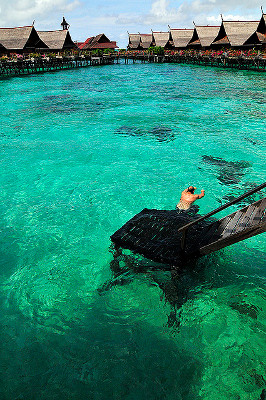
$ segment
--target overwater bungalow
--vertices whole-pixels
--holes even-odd
[[[173,43],[170,36],[170,32],[153,32],[153,41],[155,46],[157,46],[162,47],[166,49],[169,49],[173,48]]]
[[[45,49],[48,49],[48,46],[42,41],[34,27],[35,26],[23,26],[25,27],[5,28],[0,28],[0,43],[6,54],[16,53],[21,54],[26,53],[30,53]]]
[[[59,51],[69,50],[77,48],[76,44],[72,41],[72,39],[68,30],[57,30],[53,31],[39,31],[37,32],[40,38],[47,46],[49,50],[58,52]]]
[[[153,35],[151,34],[140,34],[140,44],[142,49],[146,50],[151,47],[154,46],[153,37]]]
[[[233,48],[251,48],[260,45],[261,43],[256,33],[258,27],[259,21],[222,21],[218,34],[212,43],[212,48],[220,48],[224,47],[228,48],[232,47]]]
[[[189,47],[197,49],[206,49],[210,48],[211,45],[214,40],[217,36],[219,32],[220,28],[220,26],[195,26],[193,34],[192,39],[189,41],[188,46]]]
[[[129,41],[128,46],[127,45],[128,50],[139,50],[143,47],[141,47],[140,38],[140,34],[129,34],[128,32],[129,37]]]
[[[175,49],[182,49],[186,48],[188,44],[192,38],[194,30],[192,29],[172,29],[171,27],[170,32],[171,35],[170,40],[172,40],[173,41],[173,45]]]
[[[99,34],[96,36],[90,37],[83,43],[79,43],[78,46],[80,50],[94,50],[99,49],[103,50],[108,49],[113,49],[118,48],[116,41],[110,41],[105,34],[101,33],[103,34]]]

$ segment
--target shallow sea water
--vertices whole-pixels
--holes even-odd
[[[184,267],[179,273],[174,273],[139,257],[130,255],[118,272],[113,270],[109,236],[129,219],[144,208],[173,209],[183,189],[190,183],[206,190],[206,196],[198,202],[201,214],[206,213],[265,180],[265,76],[259,73],[167,64],[161,65],[134,64],[97,67],[20,77],[0,81],[1,124],[0,227],[0,281],[1,285],[0,320],[0,398],[4,400],[88,400],[259,400],[266,383],[266,293],[265,234],[252,238]]]

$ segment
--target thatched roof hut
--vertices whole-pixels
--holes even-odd
[[[140,42],[142,49],[147,49],[152,46],[154,45],[153,40],[153,35],[151,34],[140,34]]]
[[[79,45],[79,48],[82,50],[88,50],[103,49],[101,50],[109,49],[113,49],[118,48],[118,47],[115,41],[110,41],[105,34],[101,33],[103,34],[98,34],[97,36],[88,38],[85,42]]]
[[[260,43],[260,42],[256,34],[257,28],[260,21],[222,21],[221,27],[217,36],[213,41],[212,46],[229,47],[235,47],[239,48],[245,46],[252,47]]]
[[[189,43],[189,46],[193,47],[202,48],[206,48],[210,47],[211,44],[218,34],[220,27],[221,26],[195,26],[192,38]]]
[[[33,52],[39,49],[47,49],[48,47],[40,38],[37,32],[33,26],[23,26],[25,27],[5,28],[0,28],[0,43],[9,53],[14,52],[20,53],[23,52]]]
[[[194,29],[170,29],[170,40],[172,40],[175,49],[179,49],[186,48],[192,37]]]
[[[139,50],[141,48],[140,39],[140,35],[139,33],[137,34],[129,34],[129,41],[128,46],[127,46],[129,50]]]
[[[153,41],[155,46],[163,47],[164,48],[170,48],[172,47],[170,43],[170,33],[168,32],[153,32]]]
[[[37,32],[41,40],[48,46],[49,50],[55,51],[59,51],[63,50],[72,49],[77,47],[75,43],[73,42],[69,32],[68,30],[56,30],[54,31],[39,31]]]

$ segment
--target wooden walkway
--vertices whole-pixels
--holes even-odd
[[[55,57],[39,58],[17,61],[0,61],[0,79],[3,78],[14,76],[26,75],[40,73],[56,71],[67,69],[71,69],[92,66],[107,65],[117,63],[119,61],[118,57],[106,56],[99,57],[93,56],[70,56],[68,57]]]
[[[173,55],[161,55],[139,54],[117,55],[91,56],[75,56],[48,58],[44,59],[40,58],[17,61],[0,61],[0,79],[13,76],[25,75],[55,71],[65,69],[69,69],[93,66],[113,64],[119,64],[122,59],[125,64],[138,62],[143,63],[169,63],[190,64],[226,68],[230,68],[266,72],[266,58],[254,57],[256,58],[226,57],[221,57],[193,56],[175,54]]]
[[[168,54],[162,55],[140,54],[130,54],[123,56],[119,56],[124,59],[126,64],[128,64],[130,59],[132,63],[138,62],[145,63],[168,63],[189,64],[214,67],[235,69],[244,70],[248,70],[264,72],[266,71],[266,58],[260,57],[247,58],[245,57],[233,57],[215,56],[187,55],[174,54],[172,55]]]
[[[203,216],[185,211],[179,212],[172,210],[151,210],[145,209],[136,215],[110,237],[116,248],[124,248],[143,255],[145,257],[154,261],[172,265],[177,265],[192,258],[199,257],[216,251],[228,246],[266,231],[266,197],[263,198],[230,214],[225,217],[218,220],[209,219],[214,215],[266,187],[266,182],[241,196]]]

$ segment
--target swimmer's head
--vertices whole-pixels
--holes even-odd
[[[193,186],[189,186],[187,190],[189,190],[187,191],[193,194],[195,190],[195,188]]]

